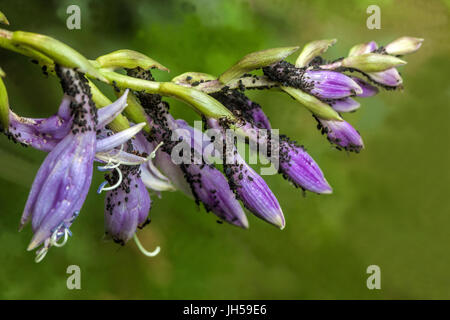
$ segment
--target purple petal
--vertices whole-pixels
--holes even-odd
[[[83,134],[75,136],[71,134],[62,140],[49,154],[41,167],[44,172],[48,170],[47,177],[40,187],[39,194],[34,197],[30,193],[30,198],[35,198],[34,204],[31,209],[33,211],[32,216],[32,224],[34,235],[30,244],[27,250],[32,250],[41,244],[43,241],[51,236],[53,232],[63,221],[71,219],[74,212],[79,211],[81,202],[86,198],[92,176],[92,165],[94,154],[94,150],[95,132],[89,131]],[[52,153],[58,153],[57,160],[53,158]],[[42,173],[38,172],[38,176]]]
[[[242,158],[238,153],[235,153],[233,164],[225,164],[224,169],[230,184],[243,203],[245,207],[258,217],[282,229],[285,227],[285,220],[280,206],[275,196],[266,183]]]

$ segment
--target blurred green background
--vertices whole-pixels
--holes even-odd
[[[154,72],[158,80],[167,80],[181,72],[196,71],[219,74],[245,54],[270,47],[301,45],[313,39],[338,38],[338,44],[327,53],[328,59],[344,56],[352,45],[371,40],[383,44],[404,35],[426,38],[419,53],[406,57],[408,64],[401,69],[405,87],[403,92],[382,91],[378,96],[364,100],[360,111],[345,116],[362,134],[367,149],[358,155],[337,151],[320,135],[310,114],[286,95],[269,92],[250,92],[251,98],[262,104],[274,127],[305,145],[323,170],[335,193],[329,196],[319,196],[309,193],[304,197],[279,176],[269,176],[267,180],[283,208],[288,225],[282,232],[249,214],[250,230],[243,230],[216,222],[215,216],[206,213],[180,193],[164,193],[162,199],[153,196],[152,223],[138,235],[147,248],[162,247],[160,255],[153,259],[142,256],[132,241],[124,247],[103,240],[103,197],[96,194],[95,189],[102,179],[102,174],[95,172],[92,189],[80,215],[72,229],[74,235],[63,249],[53,248],[42,263],[34,264],[34,254],[25,250],[31,236],[30,227],[18,234],[18,224],[33,178],[45,156],[42,152],[12,144],[4,136],[0,137],[0,262],[0,298],[111,299],[311,299],[450,298],[450,232],[449,169],[449,52],[449,1],[283,1],[279,0],[217,1],[208,0],[150,1],[77,1],[82,13],[81,30],[67,30],[66,25],[66,9],[73,1],[42,1],[2,0],[0,8],[11,21],[10,29],[45,33],[68,43],[90,58],[121,48],[138,50],[152,57],[171,69],[171,73]],[[6,82],[13,111],[25,116],[42,117],[54,113],[61,97],[61,91],[56,78],[47,77],[24,57],[0,49],[0,64],[7,74]],[[66,267],[73,264],[81,266],[82,290],[66,289]],[[381,267],[381,290],[368,290],[366,286],[366,268],[373,263]],[[372,3],[381,7],[381,30],[366,29],[366,9]],[[192,120],[197,117],[187,106],[169,99],[175,115]],[[108,87],[106,93],[112,97],[112,91]]]

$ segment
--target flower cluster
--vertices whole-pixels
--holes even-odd
[[[10,110],[6,99],[0,99],[0,117],[3,132],[12,140],[48,153],[35,178],[21,220],[20,229],[30,220],[34,235],[27,250],[37,249],[36,261],[41,261],[50,247],[61,247],[71,235],[70,227],[80,212],[91,185],[94,163],[99,162],[98,170],[105,174],[105,181],[96,189],[99,194],[105,191],[105,237],[123,245],[133,238],[144,255],[153,256],[159,252],[159,247],[153,252],[145,251],[135,233],[150,222],[149,214],[152,204],[150,192],[161,196],[161,192],[179,190],[223,221],[247,229],[249,222],[242,206],[256,216],[281,229],[285,227],[286,220],[278,200],[262,177],[247,163],[238,146],[237,135],[250,146],[250,150],[263,156],[283,177],[302,190],[322,194],[332,194],[332,189],[319,166],[302,145],[273,129],[262,107],[244,94],[247,89],[278,88],[300,102],[313,114],[318,128],[337,149],[360,153],[364,146],[360,133],[341,117],[343,113],[356,111],[361,105],[356,99],[371,97],[383,89],[398,89],[403,83],[396,67],[406,63],[398,56],[414,52],[420,47],[422,39],[408,37],[400,38],[381,48],[372,42],[353,47],[347,57],[328,62],[321,56],[336,40],[314,41],[306,45],[293,65],[285,60],[297,47],[271,49],[249,54],[218,77],[196,72],[189,72],[176,77],[170,82],[156,82],[149,70],[153,68],[167,69],[149,57],[130,50],[120,50],[91,61],[72,49],[52,38],[28,33],[3,31],[4,43],[13,43],[17,51],[34,58],[40,63],[47,66],[50,73],[59,77],[63,91],[62,101],[56,114],[48,118],[35,119],[22,117]],[[201,114],[204,130],[191,126],[182,119],[174,119],[163,96],[173,96],[187,103]],[[113,85],[119,98],[112,104],[88,78],[94,78]],[[0,80],[0,98],[6,97],[6,89]],[[116,73],[117,68],[125,68],[127,75]],[[260,75],[248,73],[262,70]]]

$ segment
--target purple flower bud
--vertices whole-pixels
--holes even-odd
[[[349,56],[353,56],[360,55],[373,52],[374,51],[378,48],[377,42],[371,41],[370,42],[356,45],[350,49]]]
[[[362,94],[363,92],[359,85],[351,78],[339,72],[322,70],[308,70],[304,72],[303,80],[307,88],[310,88],[310,93],[322,99],[339,99],[354,95]]]
[[[355,100],[351,98],[343,98],[345,99],[333,100],[329,102],[332,108],[337,111],[340,112],[350,112],[354,111],[360,107],[360,103]]]
[[[282,210],[275,196],[266,183],[242,158],[237,152],[233,157],[234,161],[232,164],[224,164],[224,170],[231,187],[247,209],[260,218],[282,229],[285,227],[285,221]]]
[[[119,170],[123,176],[121,179],[117,171],[113,171],[112,174],[107,175],[107,180],[111,186],[119,185],[113,189],[107,192],[105,200],[105,236],[112,238],[115,242],[123,245],[133,237],[138,227],[141,228],[148,222],[147,218],[151,206],[151,202],[149,194],[145,186],[140,178],[140,170],[138,166],[121,166]]]
[[[338,121],[324,120],[317,118],[318,124],[318,129],[322,131],[322,133],[327,135],[327,139],[332,143],[338,146],[338,150],[341,147],[346,150],[358,153],[364,147],[362,139],[360,135],[348,122],[344,121]]]

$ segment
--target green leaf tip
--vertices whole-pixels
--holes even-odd
[[[100,67],[105,68],[124,68],[133,69],[139,67],[145,70],[154,69],[154,68],[165,71],[169,72],[170,70],[158,62],[147,56],[139,52],[131,50],[125,49],[121,49],[99,57],[96,60]]]
[[[248,72],[267,66],[285,59],[287,57],[299,49],[296,45],[295,47],[291,47],[273,48],[251,53],[245,56],[239,61],[221,75],[219,77],[219,81],[224,84],[238,78],[247,72]]]

